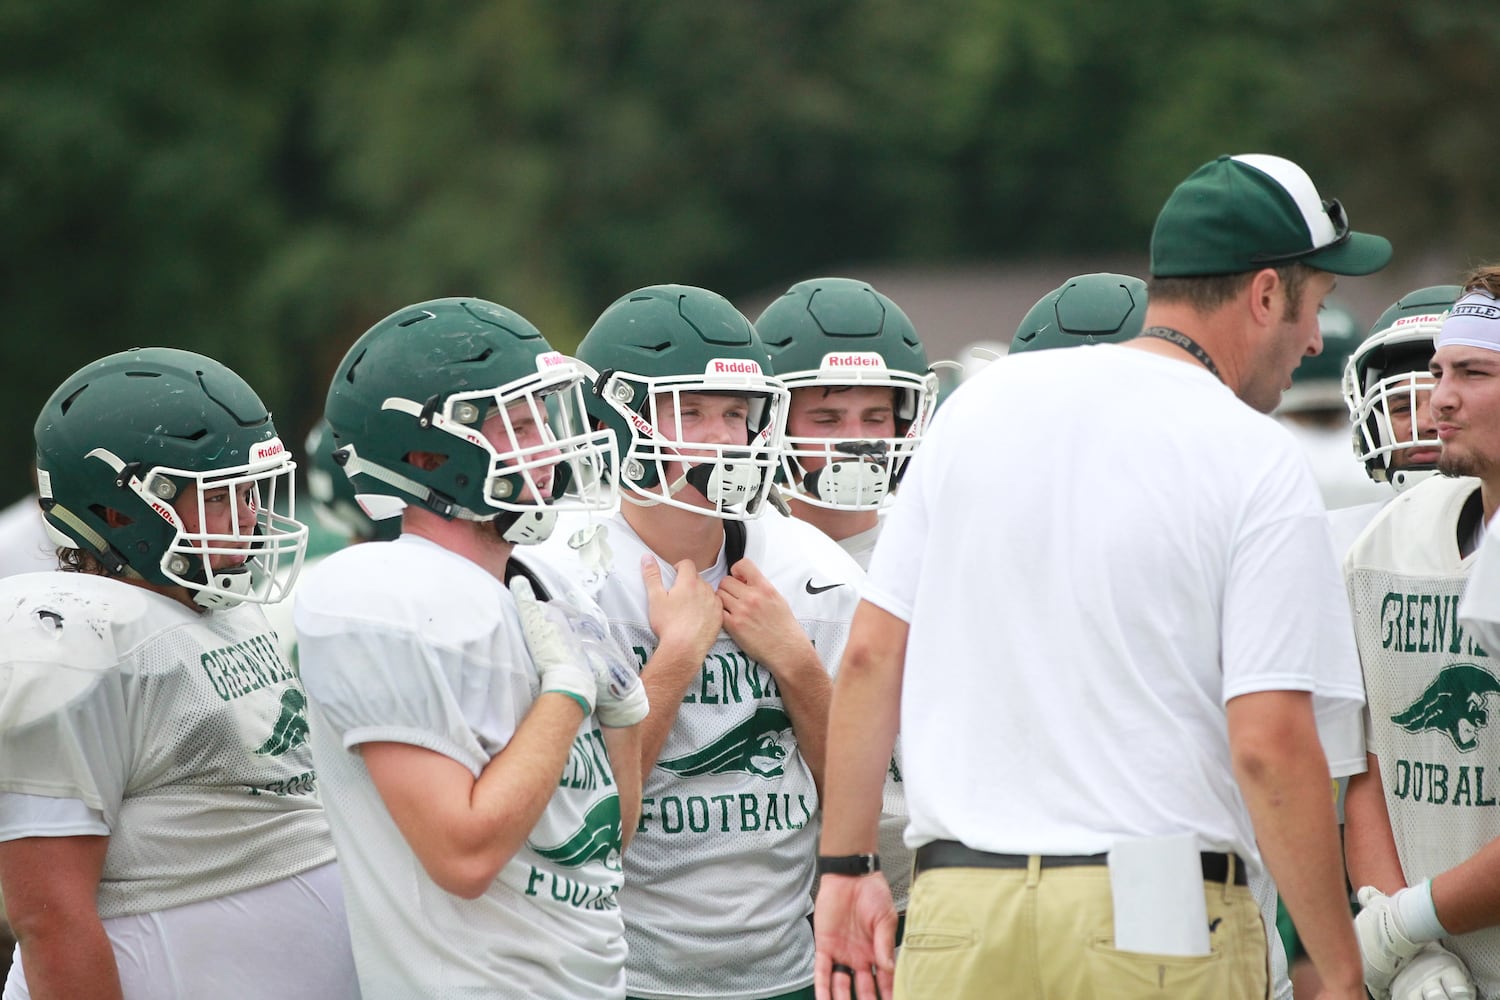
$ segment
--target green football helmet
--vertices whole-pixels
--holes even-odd
[[[935,410],[939,384],[911,321],[895,303],[863,281],[835,277],[801,281],[768,306],[753,324],[771,357],[772,368],[794,397],[799,389],[821,390],[823,395],[856,387],[874,386],[891,389],[896,433],[892,438],[851,440],[827,437],[785,437],[781,475],[799,500],[821,507],[848,510],[874,510],[888,504]]]
[[[493,523],[502,538],[516,544],[538,544],[551,534],[559,510],[615,510],[618,496],[603,477],[614,453],[610,434],[588,430],[583,393],[589,374],[574,360],[553,351],[533,324],[507,308],[478,298],[454,297],[413,304],[379,321],[356,341],[336,369],[324,411],[334,437],[333,457],[351,481],[360,506],[375,521],[396,517],[411,503],[447,518]]]
[[[1102,272],[1074,276],[1036,302],[1023,318],[1012,339],[1009,350],[1011,354],[1100,343],[1116,343],[1134,338],[1141,330],[1146,306],[1147,286],[1143,280],[1129,275]]]
[[[1428,403],[1428,394],[1436,385],[1429,368],[1443,320],[1463,291],[1459,285],[1428,286],[1408,293],[1384,311],[1349,358],[1343,374],[1343,394],[1353,420],[1353,450],[1374,482],[1389,482],[1398,492],[1435,474],[1440,441],[1435,435],[1422,437],[1422,422],[1417,416]],[[1397,434],[1392,422],[1392,410],[1411,415],[1409,433]],[[1411,459],[1419,453],[1423,453],[1418,462]]]
[[[1285,391],[1275,412],[1279,415],[1311,411],[1342,411],[1344,404],[1342,379],[1346,363],[1362,339],[1362,326],[1352,312],[1336,300],[1328,299],[1317,316],[1323,347],[1319,355],[1304,357],[1292,374],[1292,386]]]
[[[578,358],[597,372],[590,412],[616,436],[620,458],[616,474],[626,500],[642,505],[665,504],[729,520],[747,520],[762,514],[779,467],[788,391],[771,373],[770,358],[753,326],[730,302],[714,292],[683,285],[654,285],[629,293],[610,305],[598,318],[578,348]],[[679,405],[684,394],[739,395],[747,399],[747,440],[730,444],[683,442]],[[674,477],[670,465],[683,470]]]
[[[64,381],[45,404],[35,424],[39,496],[49,534],[58,545],[88,552],[111,574],[154,584],[187,587],[200,607],[219,610],[244,602],[271,603],[285,598],[295,579],[305,551],[307,528],[293,518],[295,464],[278,437],[269,412],[252,388],[231,370],[210,358],[174,348],[146,348],[117,353],[87,365]],[[210,512],[227,500],[238,500],[239,513],[225,531],[209,532]]]
[[[320,419],[308,433],[304,446],[304,471],[307,495],[311,498],[314,515],[323,527],[347,539],[355,541],[388,541],[400,536],[401,518],[371,519],[358,504],[354,488],[343,468],[335,461],[333,434],[325,419]]]

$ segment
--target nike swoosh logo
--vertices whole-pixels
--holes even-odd
[[[811,595],[816,595],[833,589],[843,585],[841,582],[823,586],[815,586],[810,579],[805,586],[806,592]]]

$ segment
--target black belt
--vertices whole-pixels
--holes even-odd
[[[1029,864],[1029,855],[989,853],[972,849],[957,841],[932,841],[915,851],[915,872],[938,868],[1026,869]],[[1228,879],[1230,858],[1234,856],[1234,885],[1247,886],[1248,882],[1244,861],[1235,855],[1216,852],[1201,852],[1203,879],[1208,882],[1224,882]],[[1040,855],[1040,868],[1107,865],[1107,854],[1089,855]]]

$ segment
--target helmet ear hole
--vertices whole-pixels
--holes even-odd
[[[111,528],[118,528],[127,527],[134,523],[131,517],[113,508],[104,507],[103,505],[96,504],[89,507],[90,511]]]

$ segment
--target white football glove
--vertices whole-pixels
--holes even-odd
[[[1357,896],[1361,909],[1354,922],[1362,959],[1366,986],[1377,998],[1388,995],[1394,978],[1401,967],[1422,949],[1424,942],[1414,942],[1405,927],[1393,897],[1388,897],[1372,886],[1359,888]]]
[[[517,575],[511,580],[510,589],[516,603],[526,644],[540,675],[542,693],[556,692],[570,695],[583,707],[586,715],[594,711],[597,686],[593,670],[572,625],[561,609],[538,600],[530,583],[524,576]]]
[[[606,631],[603,625],[595,618],[561,602],[555,602],[568,618],[593,671],[596,684],[596,714],[602,726],[620,728],[636,725],[645,718],[649,710],[649,700],[634,661]]]
[[[1426,945],[1409,961],[1400,968],[1391,982],[1390,1000],[1476,1000],[1477,992],[1472,978],[1460,959],[1435,941]]]

